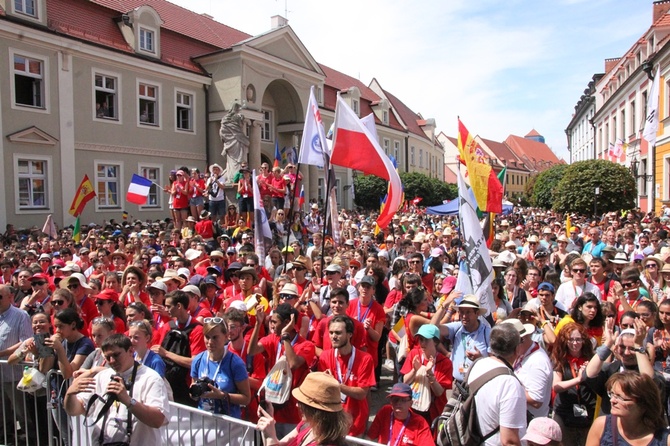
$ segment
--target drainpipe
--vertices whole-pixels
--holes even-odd
[[[205,84],[203,84],[203,88],[205,97],[205,141],[206,163],[205,170],[207,170],[211,164],[210,154],[209,150],[210,140],[210,133],[208,116],[210,111],[210,106],[209,101],[210,103],[208,92],[208,86]]]

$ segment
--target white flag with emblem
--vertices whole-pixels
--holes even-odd
[[[272,244],[272,234],[265,209],[264,208],[260,196],[259,188],[257,183],[255,169],[252,173],[253,192],[254,212],[254,239],[255,251],[261,262],[264,262],[266,250],[269,249]]]

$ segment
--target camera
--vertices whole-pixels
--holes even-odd
[[[196,399],[201,397],[203,393],[209,392],[210,390],[209,386],[210,384],[216,387],[216,383],[212,379],[208,377],[204,377],[195,379],[189,388],[189,393],[192,398]]]

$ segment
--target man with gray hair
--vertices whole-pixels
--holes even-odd
[[[499,368],[508,369],[508,373],[504,373],[495,377],[481,387],[475,396],[475,401],[479,426],[487,446],[502,445],[521,446],[521,438],[525,432],[526,426],[526,399],[524,389],[519,381],[514,375],[512,366],[517,358],[520,342],[520,333],[525,329],[519,321],[518,324],[499,324],[492,328],[490,339],[489,356],[476,361],[472,366],[466,380],[469,385],[475,380],[491,370]]]

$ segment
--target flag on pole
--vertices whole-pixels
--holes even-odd
[[[261,201],[259,189],[256,177],[255,168],[252,174],[253,191],[254,213],[254,237],[255,241],[254,245],[256,254],[257,254],[261,260],[265,258],[266,250],[272,245],[272,234],[265,210]]]
[[[484,239],[485,239],[487,248],[490,248],[492,243],[495,238],[495,234],[494,223],[496,214],[492,213],[486,213],[482,222],[482,228]]]
[[[402,191],[402,182],[391,161],[380,146],[376,139],[364,125],[342,98],[338,96],[335,117],[335,132],[331,156],[331,160],[333,164],[362,171],[363,173],[377,176],[389,182],[388,195],[388,200],[383,212],[378,216],[377,223],[382,229],[388,226],[394,214],[398,209],[401,203]]]
[[[645,124],[642,136],[652,146],[656,146],[656,140],[659,124],[658,108],[659,106],[659,93],[660,71],[660,66],[659,64],[648,95],[647,101],[646,117]]]
[[[302,164],[314,165],[320,167],[324,167],[324,153],[327,149],[325,132],[318,105],[314,93],[314,86],[312,86],[310,92],[302,137],[298,162]]]
[[[150,180],[136,174],[133,174],[126,197],[127,201],[138,205],[142,205],[146,204],[147,198],[149,194],[152,183]]]
[[[300,209],[302,209],[304,205],[305,201],[304,189],[304,185],[301,184],[301,188],[299,198],[299,205]]]
[[[76,219],[73,231],[72,238],[75,243],[80,243],[81,239],[80,216],[79,218],[79,215]]]
[[[623,153],[623,149],[624,141],[620,138],[619,137],[614,145],[614,156],[618,161],[618,159]]]
[[[487,212],[502,213],[502,208],[503,188],[493,169],[484,158],[483,153],[472,136],[460,120],[460,117],[458,120],[458,146],[461,162],[466,165],[471,187],[472,187],[479,209],[483,212]]]
[[[566,230],[566,237],[570,238],[571,234],[570,233],[572,226],[571,227],[571,222],[570,215],[568,214],[566,214],[566,224],[565,222]]]
[[[278,167],[280,166],[281,156],[279,149],[278,140],[276,140],[275,143],[275,157],[274,161],[273,168]]]
[[[330,219],[330,234],[332,237],[335,248],[341,243],[341,232],[339,226],[338,218],[337,203],[336,192],[335,187],[331,187],[328,198],[329,200],[329,206],[328,211]]]
[[[52,239],[54,239],[58,237],[57,230],[51,214],[49,214],[42,229],[42,232],[47,235]]]
[[[72,216],[77,217],[82,213],[84,208],[88,201],[92,200],[96,195],[93,186],[89,179],[87,175],[85,175],[81,182],[78,188],[70,208],[69,212]]]
[[[492,294],[491,288],[493,268],[484,237],[476,212],[477,204],[471,200],[463,176],[458,169],[459,213],[462,225],[461,229],[464,242],[465,258],[469,272],[468,276],[472,285],[473,293],[479,298],[481,306],[487,309],[487,313],[496,311],[496,306]]]

